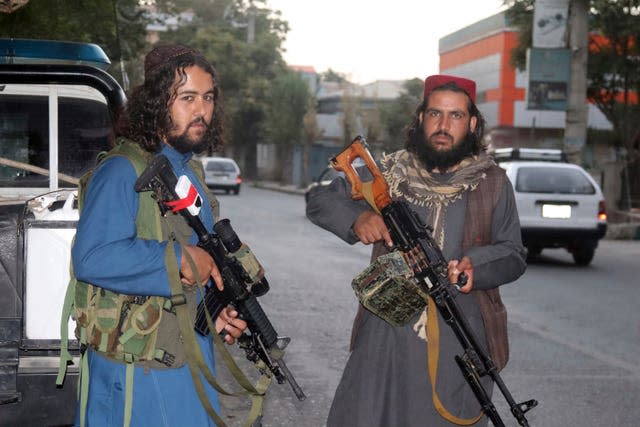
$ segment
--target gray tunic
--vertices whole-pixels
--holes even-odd
[[[401,327],[393,327],[365,309],[352,350],[335,395],[327,422],[328,427],[358,426],[371,427],[452,426],[434,408],[428,371],[427,344],[412,328],[419,316]],[[461,248],[467,204],[466,194],[447,208],[445,224],[445,245],[442,249],[446,259],[461,259],[463,255],[469,256],[474,264],[474,288],[488,289],[515,280],[524,272],[525,264],[517,214],[511,186],[507,181],[497,204],[492,222],[492,245],[470,248],[464,255]],[[480,413],[480,406],[454,360],[454,355],[462,353],[460,344],[450,327],[438,315],[440,330],[440,353],[436,388],[442,404],[453,414],[463,418],[472,418]],[[311,221],[352,244],[359,241],[350,227],[360,213],[369,208],[365,202],[353,202],[350,197],[350,184],[339,177],[328,187],[313,194],[307,206],[307,215]],[[459,294],[457,302],[479,340],[486,347],[485,332],[477,300],[472,294]],[[493,383],[487,378],[483,378],[483,384],[490,394]],[[426,208],[411,206],[425,220]],[[488,418],[484,417],[476,426],[486,426]]]

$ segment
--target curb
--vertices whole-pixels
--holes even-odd
[[[640,240],[640,225],[633,223],[619,223],[615,224],[611,223],[607,227],[607,232],[605,238],[609,240]]]
[[[282,185],[278,183],[274,182],[269,182],[257,181],[250,184],[253,187],[292,194],[304,195],[306,189],[299,188],[293,185]]]

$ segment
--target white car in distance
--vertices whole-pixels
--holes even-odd
[[[538,256],[544,248],[564,248],[571,253],[576,264],[586,266],[592,261],[599,241],[606,233],[607,219],[604,197],[599,185],[582,167],[567,162],[561,150],[546,149],[508,148],[495,150],[492,154],[500,166],[505,169],[508,177],[513,185],[521,228],[523,242],[530,256]]]
[[[233,159],[224,157],[204,157],[202,159],[205,175],[205,182],[208,187],[213,190],[217,189],[224,190],[228,195],[232,190],[235,195],[239,194],[242,182],[242,178],[240,168]]]

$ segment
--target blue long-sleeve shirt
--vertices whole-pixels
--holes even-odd
[[[170,288],[167,275],[164,254],[168,243],[138,238],[135,223],[139,202],[134,186],[137,176],[131,162],[122,156],[115,156],[103,162],[96,170],[88,186],[72,252],[73,265],[75,274],[78,279],[116,292],[135,295],[149,295],[170,296]],[[169,160],[177,176],[187,175],[205,201],[204,192],[197,177],[187,164],[192,154],[182,154],[165,145],[161,151]],[[212,230],[214,219],[208,203],[203,203],[199,216],[207,229]],[[181,261],[180,246],[176,246],[178,267]],[[189,243],[195,244],[198,238],[194,232]]]
[[[115,156],[106,160],[97,168],[88,185],[72,251],[72,260],[75,274],[78,279],[120,293],[136,295],[155,295],[167,297],[171,294],[165,259],[166,242],[137,238],[136,219],[139,206],[139,196],[133,188],[137,178],[135,169],[129,160],[122,156]],[[174,369],[146,369],[136,365],[133,383],[133,407],[131,413],[132,425],[175,426],[213,426],[195,390],[189,367],[185,365]],[[86,355],[90,371],[86,421],[88,426],[121,426],[125,415],[124,405],[126,385],[124,364],[109,359],[89,348]],[[212,230],[214,217],[204,191],[197,177],[187,164],[192,155],[180,153],[165,145],[161,151],[169,160],[177,176],[186,175],[196,187],[203,200],[199,216],[206,228]],[[205,337],[195,334],[208,368],[214,373],[215,362],[210,334]],[[216,391],[200,376],[209,400],[219,413],[219,407]],[[177,267],[181,262],[181,249],[176,243]],[[198,241],[195,231],[189,240],[193,245]],[[75,425],[79,425],[79,410]]]

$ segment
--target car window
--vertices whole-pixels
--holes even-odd
[[[102,102],[86,99],[59,97],[58,102],[58,172],[77,177],[95,165],[95,160],[98,153],[108,149],[111,136],[111,127],[107,106]],[[47,169],[49,168],[49,98],[44,96],[5,95],[0,97],[0,156],[12,160]],[[48,177],[18,167],[2,166],[0,170],[0,187],[46,187],[50,184]]]
[[[340,176],[344,176],[344,172],[339,172],[336,170],[332,168],[326,168],[319,177],[317,181],[319,182],[322,181],[331,181],[337,177]]]
[[[537,167],[520,167],[518,170],[515,188],[517,192],[532,193],[578,194],[595,194],[596,190],[584,173],[577,169],[569,168],[543,167],[535,166]]]
[[[59,97],[59,172],[73,176],[79,177],[91,168],[95,166],[98,153],[109,150],[112,144],[113,134],[111,121],[106,104],[94,100],[66,97]]]
[[[28,97],[8,95],[0,97],[0,156],[20,162],[46,168],[49,161],[49,155],[48,96],[32,96]],[[22,169],[2,165],[0,169],[0,181],[3,186],[14,186],[32,174]],[[32,175],[45,183],[43,184],[48,186],[48,177],[40,175]]]
[[[232,163],[228,162],[213,161],[209,161],[206,166],[206,170],[211,172],[215,172],[236,173],[236,168]]]

